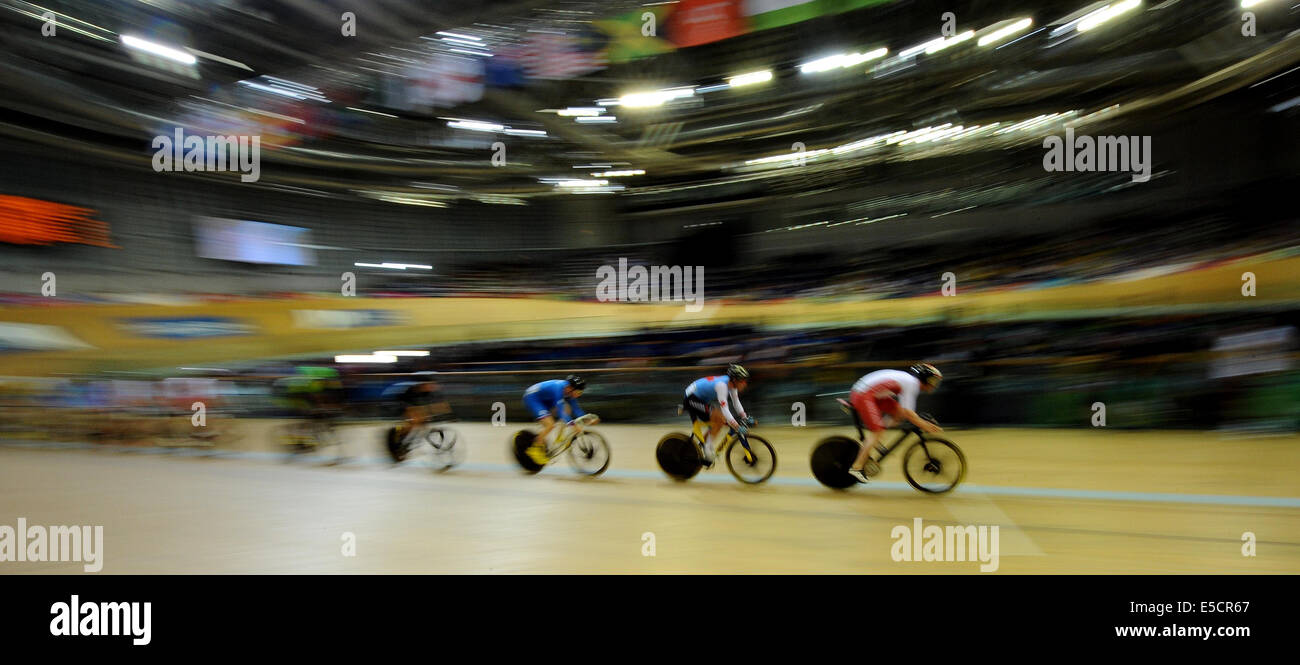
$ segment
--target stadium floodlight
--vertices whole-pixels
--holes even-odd
[[[978,38],[977,45],[981,47],[999,42],[1014,34],[1021,32],[1029,28],[1032,24],[1032,18],[1017,19],[1001,22],[1007,25],[995,24],[989,28],[996,28],[988,33]]]
[[[727,78],[727,81],[732,88],[740,87],[772,81],[773,75],[770,70],[763,70],[761,71],[750,72]]]
[[[898,53],[898,58],[903,59],[909,58],[923,51],[926,51],[933,46],[943,42],[944,38],[940,37],[902,50]]]
[[[290,90],[273,86],[266,85],[244,80],[238,82],[242,85],[255,89],[299,100],[307,99],[306,96]]]
[[[136,37],[128,35],[122,35],[119,40],[127,47],[142,51],[188,65],[194,65],[198,59],[190,53]]]
[[[676,99],[690,97],[695,94],[695,87],[683,87],[636,93],[631,93],[618,98],[618,105],[629,108],[651,108],[660,106],[669,101]],[[603,106],[608,105],[601,102],[597,102]]]
[[[1140,0],[1125,0],[1117,3],[1109,4],[1102,8],[1091,13],[1080,20],[1076,26],[1077,32],[1083,32],[1094,28],[1123,14],[1140,6]]]
[[[473,131],[494,132],[499,132],[504,130],[505,126],[500,124],[470,120],[454,120],[447,123],[448,127]]]
[[[949,38],[945,38],[932,42],[924,49],[927,55],[939,52],[952,46],[970,39],[974,37],[974,31],[969,30]]]
[[[882,47],[863,53],[858,52],[838,54],[825,57],[800,65],[800,71],[804,74],[819,73],[836,69],[853,67],[864,62],[882,57],[888,53],[888,49]]]
[[[351,355],[336,355],[334,359],[336,363],[393,363],[397,361],[397,357],[393,355],[369,354],[353,354]]]
[[[448,31],[438,31],[436,34],[455,39],[471,40],[476,42],[483,41],[480,37],[464,34],[455,33]]]
[[[567,117],[590,116],[598,116],[606,110],[599,107],[570,107],[556,111],[557,115]]]
[[[350,110],[371,114],[392,118],[397,118],[398,116],[390,114],[374,111],[356,107],[344,107]]]
[[[431,265],[395,263],[397,262],[371,263],[355,262],[353,266],[362,267],[369,267],[391,269],[404,270],[408,268],[415,268],[429,270],[433,269]]]

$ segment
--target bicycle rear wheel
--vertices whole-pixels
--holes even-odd
[[[924,437],[908,449],[903,460],[903,468],[905,477],[914,488],[920,491],[933,494],[942,494],[950,491],[963,481],[966,471],[966,460],[961,450],[953,443],[945,439],[929,437]]]
[[[610,449],[605,439],[597,432],[585,431],[577,435],[569,447],[568,452],[569,458],[575,469],[581,473],[594,477],[603,473],[609,466],[611,459]]]
[[[283,451],[289,454],[287,459],[315,451],[316,446],[314,440],[304,434],[299,423],[289,423],[278,427],[277,437]]]
[[[702,469],[702,463],[699,452],[694,442],[686,435],[678,433],[671,433],[663,438],[656,446],[656,458],[662,470],[675,481],[684,482],[695,476]]]
[[[759,484],[765,482],[774,474],[777,464],[775,451],[771,444],[761,437],[750,435],[747,438],[751,454],[747,455],[745,447],[738,439],[729,444],[725,453],[728,468],[734,477],[742,483],[751,484]]]
[[[400,463],[405,459],[408,449],[401,439],[403,437],[398,433],[398,428],[394,426],[387,429],[384,434],[384,441],[385,447],[391,458],[395,464]]]
[[[859,484],[848,472],[860,451],[861,447],[857,441],[843,436],[834,436],[821,440],[814,449],[811,458],[811,469],[816,479],[824,485],[833,489],[844,490]]]
[[[526,430],[521,430],[514,435],[511,440],[511,447],[513,456],[523,469],[530,474],[535,474],[540,472],[545,466],[536,463],[527,453],[528,448],[532,445],[536,437],[536,433]]]

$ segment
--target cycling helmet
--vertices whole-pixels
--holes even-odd
[[[732,364],[727,367],[726,376],[732,380],[748,380],[750,376],[748,371],[742,366],[738,364]]]
[[[586,381],[580,376],[571,374],[566,377],[566,380],[569,386],[578,391],[583,391],[586,387]]]
[[[924,363],[920,363],[910,367],[909,371],[925,384],[936,388],[942,380],[942,375],[940,371],[932,365]]]

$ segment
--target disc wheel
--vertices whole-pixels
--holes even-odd
[[[385,447],[390,457],[395,464],[401,463],[405,460],[408,450],[398,433],[398,428],[394,426],[387,429],[384,436],[385,440]]]
[[[949,492],[962,482],[965,476],[967,464],[963,453],[955,444],[945,439],[926,437],[912,445],[906,452],[903,462],[904,474],[909,483],[917,490],[932,494],[941,494]]]
[[[842,436],[833,436],[822,440],[814,449],[811,458],[811,470],[816,479],[824,485],[833,489],[845,490],[859,483],[849,474],[849,470],[860,451],[860,444],[852,439]]]
[[[728,445],[725,455],[728,468],[735,478],[745,484],[760,484],[768,480],[774,474],[777,462],[775,450],[767,440],[754,435],[750,435],[745,438],[749,444],[749,451],[737,440]]]
[[[531,446],[536,436],[536,433],[526,430],[521,430],[514,435],[511,440],[511,448],[515,459],[526,472],[530,474],[535,474],[540,472],[545,466],[538,464],[527,454],[527,449]]]
[[[656,445],[656,458],[662,470],[675,481],[684,482],[698,474],[702,467],[698,449],[691,439],[686,435],[678,433],[673,433],[666,436]]]

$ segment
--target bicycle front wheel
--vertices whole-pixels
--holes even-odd
[[[953,443],[945,439],[928,437],[923,437],[908,449],[903,460],[904,474],[909,483],[917,490],[932,494],[941,494],[949,492],[963,481],[966,471],[966,460],[961,450]]]
[[[590,431],[585,431],[575,437],[568,449],[568,455],[574,468],[581,473],[594,477],[603,473],[609,466],[611,459],[610,449],[605,439],[600,434]]]
[[[734,477],[742,483],[751,484],[759,484],[765,482],[774,474],[776,467],[776,454],[770,443],[758,436],[750,435],[746,437],[749,444],[749,451],[737,440],[728,445],[725,455],[728,468]]]
[[[459,431],[449,427],[436,427],[428,429],[424,438],[433,451],[432,462],[436,470],[443,471],[462,463],[465,453],[464,446],[460,444]]]

